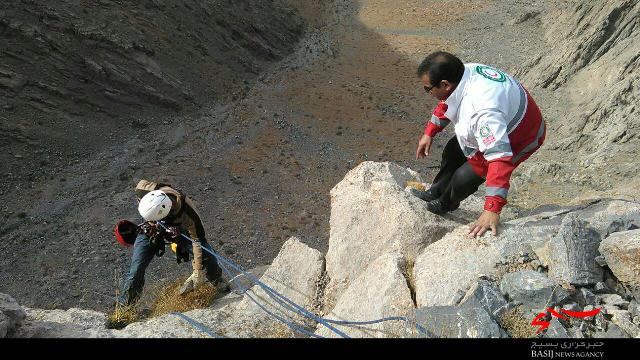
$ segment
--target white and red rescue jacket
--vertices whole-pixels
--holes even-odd
[[[456,136],[462,151],[476,173],[486,179],[486,197],[484,209],[498,213],[506,203],[510,177],[514,169],[541,146],[546,134],[545,124],[537,105],[524,87],[512,77],[500,70],[483,64],[470,63],[465,65],[464,75],[454,91],[446,100],[439,102],[425,128],[425,134],[433,137],[452,121],[454,123]]]

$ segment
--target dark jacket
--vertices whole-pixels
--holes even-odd
[[[196,241],[206,241],[204,228],[201,220],[196,210],[195,205],[191,199],[186,196],[180,191],[167,184],[157,183],[146,180],[140,180],[135,189],[135,194],[138,200],[148,193],[155,190],[162,190],[168,195],[172,202],[171,210],[168,216],[163,219],[169,225],[178,227],[185,231],[187,236]],[[192,265],[194,270],[202,270],[202,251],[201,247],[194,244],[193,249],[193,258]]]

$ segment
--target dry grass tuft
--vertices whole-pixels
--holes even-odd
[[[152,306],[150,318],[173,312],[186,312],[195,309],[208,307],[213,303],[217,290],[211,283],[207,282],[199,286],[195,289],[183,295],[178,294],[184,280],[179,280],[160,290],[158,295]]]
[[[135,305],[127,306],[117,304],[115,309],[112,313],[108,315],[106,327],[109,329],[121,329],[132,323],[137,321],[139,318],[139,316]]]
[[[411,259],[407,259],[404,264],[402,268],[402,272],[405,279],[407,283],[414,306],[416,306],[416,290],[415,280],[413,274],[414,270],[415,260]]]
[[[502,327],[507,330],[507,331],[512,338],[537,338],[536,328],[530,324],[530,321],[525,318],[519,308],[514,308],[508,310],[500,317],[499,322]]]
[[[422,183],[415,181],[406,181],[405,186],[406,187],[410,187],[420,191],[426,191],[426,185],[423,183]]]

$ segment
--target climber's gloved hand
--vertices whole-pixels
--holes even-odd
[[[180,230],[178,227],[172,226],[173,227],[168,227],[166,231],[167,235],[168,235],[169,241],[175,242],[180,236]]]
[[[186,293],[191,291],[206,281],[206,269],[200,270],[194,270],[192,274],[185,282],[181,288],[179,294],[182,295]]]
[[[158,233],[158,226],[156,223],[152,222],[144,222],[144,223],[138,226],[138,231],[143,234],[149,238],[151,238],[155,237]]]

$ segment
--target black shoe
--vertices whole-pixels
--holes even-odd
[[[410,188],[409,190],[411,194],[427,202],[433,201],[434,200],[438,198],[438,197],[434,195],[431,191],[431,189],[427,190],[419,190],[414,188]]]
[[[434,199],[436,200],[429,201],[427,204],[427,208],[429,212],[439,215],[443,215],[449,211],[449,210],[445,208],[439,199]]]

